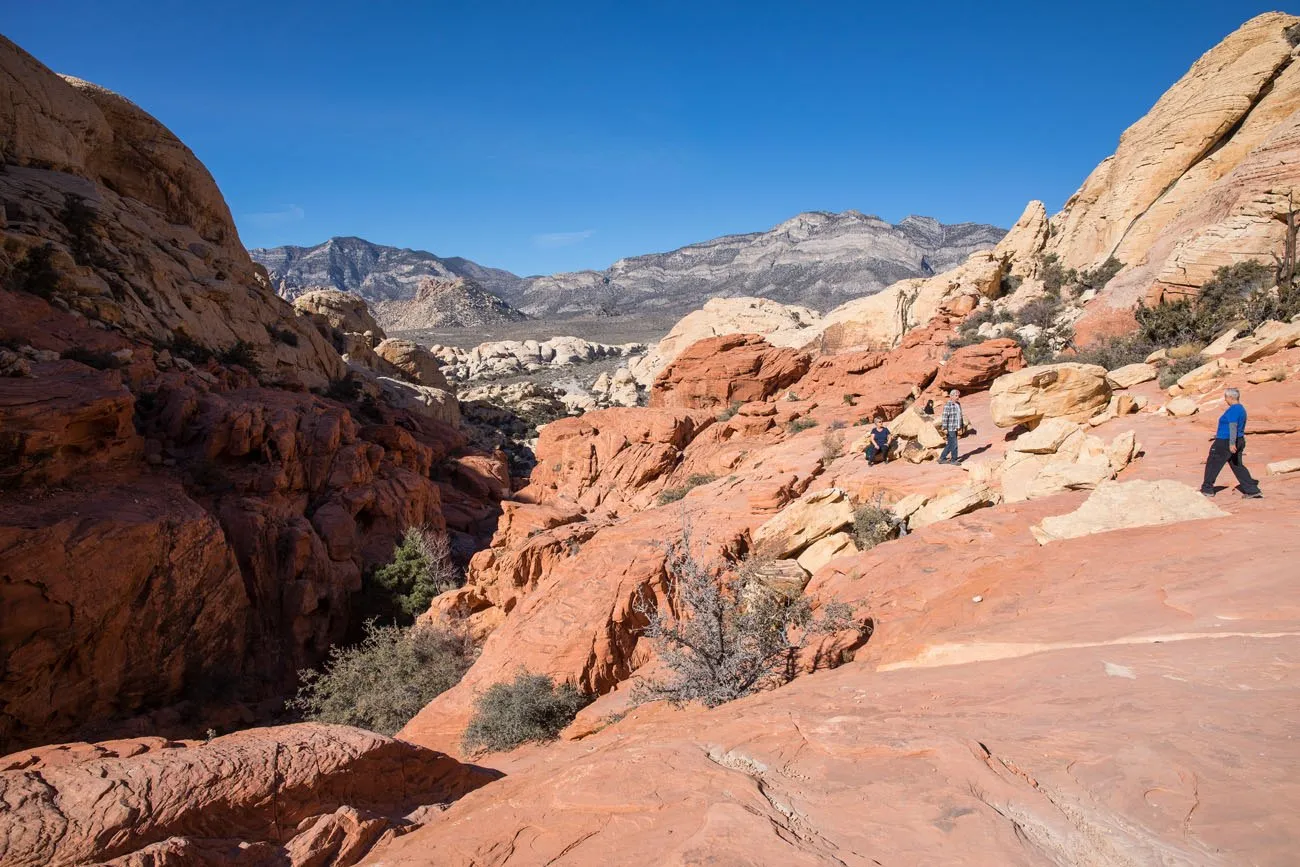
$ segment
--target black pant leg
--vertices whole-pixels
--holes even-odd
[[[1229,457],[1228,464],[1237,480],[1239,486],[1243,494],[1253,494],[1259,492],[1258,484],[1244,464],[1244,443],[1242,443],[1236,454]]]
[[[1213,491],[1218,477],[1229,457],[1228,443],[1227,439],[1215,439],[1212,443],[1207,456],[1204,477],[1201,490],[1208,493]]]

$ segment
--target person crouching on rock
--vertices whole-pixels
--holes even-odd
[[[958,464],[958,440],[959,434],[965,423],[961,405],[958,400],[960,392],[956,389],[949,391],[949,399],[943,407],[940,423],[940,428],[946,437],[946,444],[937,461],[941,464]]]
[[[1235,388],[1227,388],[1223,394],[1228,406],[1219,419],[1216,432],[1207,457],[1201,493],[1212,498],[1216,492],[1215,484],[1225,464],[1230,467],[1238,482],[1241,493],[1248,498],[1262,498],[1257,482],[1244,465],[1245,433],[1247,413],[1240,401],[1240,391]]]
[[[891,431],[885,426],[883,417],[878,415],[874,418],[874,424],[870,432],[870,440],[867,445],[865,453],[868,464],[883,463],[887,461],[889,449],[891,444]]]

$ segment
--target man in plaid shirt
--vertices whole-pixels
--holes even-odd
[[[949,399],[945,404],[942,411],[940,426],[946,437],[946,444],[939,458],[938,463],[943,464],[958,464],[958,433],[964,425],[964,418],[961,406],[958,401],[959,391],[954,389],[949,392]]]

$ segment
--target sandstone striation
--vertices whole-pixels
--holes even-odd
[[[674,407],[707,409],[767,399],[800,379],[808,370],[809,356],[789,348],[775,348],[758,335],[732,335],[702,340],[686,348],[655,379],[648,402],[651,407]]]

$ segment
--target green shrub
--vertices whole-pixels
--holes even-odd
[[[76,263],[80,265],[90,265],[95,263],[99,256],[100,249],[99,242],[94,230],[99,215],[78,195],[72,194],[67,196],[59,218],[69,233],[69,249]]]
[[[694,488],[717,480],[717,475],[697,473],[689,476],[682,486],[666,489],[659,494],[657,499],[658,505],[664,505],[681,500]]]
[[[405,628],[394,626],[379,627],[372,621],[366,623],[364,639],[358,644],[348,648],[332,647],[323,671],[309,670],[300,672],[301,688],[287,706],[309,720],[360,727],[391,736],[435,697],[458,683],[475,658],[474,646],[465,634],[426,626]]]
[[[1057,360],[1099,365],[1111,370],[1130,364],[1142,362],[1152,353],[1161,348],[1139,331],[1138,333],[1108,337],[1077,350],[1071,357],[1060,356]]]
[[[426,611],[435,597],[462,584],[459,571],[452,561],[446,536],[421,527],[412,526],[407,529],[401,542],[395,546],[392,562],[375,570],[370,579],[374,587],[380,589],[384,598],[375,606],[383,613],[388,614],[398,621],[408,623]]]
[[[331,381],[323,394],[328,398],[342,402],[350,402],[356,400],[361,392],[361,380],[350,372],[340,379]]]
[[[891,512],[881,506],[879,502],[862,505],[855,509],[853,517],[853,535],[855,543],[860,551],[866,551],[885,541],[894,538],[898,530],[897,522]]]
[[[1239,321],[1252,328],[1269,318],[1286,319],[1300,311],[1300,291],[1292,287],[1273,289],[1272,270],[1262,263],[1251,260],[1219,268],[1212,279],[1204,284],[1195,298],[1183,298],[1147,307],[1139,306],[1135,311],[1141,334],[1150,341],[1165,347],[1193,342],[1208,343]]]
[[[1206,363],[1205,358],[1198,354],[1193,354],[1171,361],[1161,368],[1158,379],[1159,385],[1163,388],[1168,388],[1176,383],[1179,378]]]
[[[196,365],[204,364],[213,357],[212,351],[183,332],[178,332],[173,335],[171,349],[172,354],[185,359]]]
[[[805,416],[791,419],[787,426],[787,430],[794,435],[817,426],[817,420]]]
[[[718,413],[717,418],[718,421],[725,421],[729,420],[735,416],[742,405],[741,401],[732,401],[729,406]]]
[[[239,338],[232,346],[220,351],[216,357],[222,364],[230,366],[239,366],[256,375],[260,370],[252,345]]]
[[[795,675],[794,660],[811,636],[854,626],[844,606],[825,606],[822,618],[814,619],[808,599],[773,591],[762,583],[762,557],[745,559],[729,574],[705,567],[691,554],[689,536],[669,547],[666,564],[672,595],[671,612],[664,606],[651,608],[643,597],[634,608],[648,621],[645,634],[655,645],[656,651],[668,674],[662,678],[644,678],[635,685],[632,697],[635,701],[667,700],[676,707],[695,700],[711,708],[787,681]]]
[[[297,333],[290,329],[271,325],[268,329],[268,334],[275,340],[289,346],[295,347],[299,345],[299,337]]]
[[[1023,279],[1008,272],[1003,274],[1000,280],[1000,294],[1005,295],[1013,293],[1022,285]]]
[[[1076,274],[1071,282],[1079,291],[1092,290],[1101,290],[1123,267],[1123,263],[1111,255],[1102,265],[1094,269],[1086,269]]]
[[[494,684],[474,700],[474,711],[463,737],[463,745],[469,752],[508,750],[528,742],[546,742],[556,739],[559,734],[592,699],[568,682],[557,686],[551,677],[521,670],[513,681]]]
[[[61,283],[59,275],[52,265],[54,250],[53,244],[47,243],[40,246],[29,248],[23,258],[17,262],[10,274],[10,284],[15,291],[25,292],[48,300],[59,290]]]
[[[1066,269],[1060,261],[1058,255],[1054,253],[1048,253],[1040,255],[1039,264],[1039,276],[1049,294],[1058,296],[1063,286],[1074,281],[1077,275],[1074,269]]]

